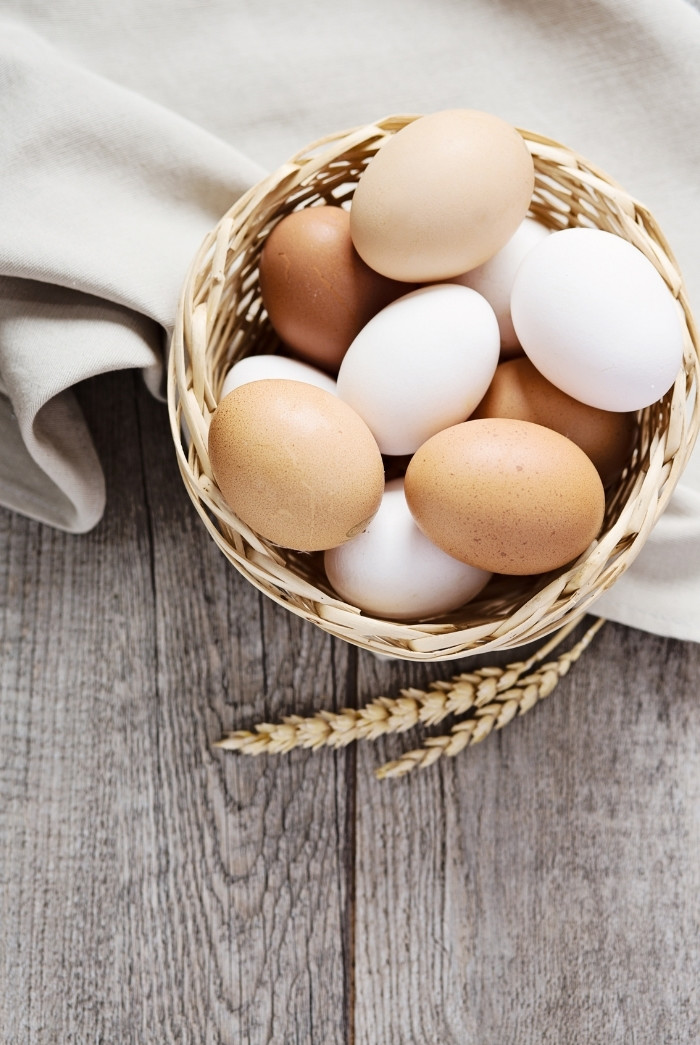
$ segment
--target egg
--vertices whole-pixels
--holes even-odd
[[[653,263],[635,245],[608,231],[579,227],[556,231],[533,248],[522,261],[515,278],[511,298],[511,314],[517,336],[527,356],[547,379],[572,397],[600,409],[626,412],[646,408],[664,395],[673,384],[683,360],[683,332],[677,303]]]
[[[480,294],[466,287],[449,284],[435,284],[412,291],[388,305],[369,321],[353,341],[344,358],[337,377],[337,394],[363,418],[373,433],[383,454],[400,456],[411,453],[435,432],[465,419],[476,406],[488,387],[498,362],[500,340],[497,321],[492,308]]]
[[[392,279],[419,282],[446,280],[481,264],[506,244],[528,212],[534,187],[534,164],[524,139],[515,128],[495,115],[468,109],[449,109],[422,116],[408,123],[384,142],[360,175],[351,201],[350,232],[357,251],[370,267]]]
[[[474,412],[470,415],[470,419],[502,417],[530,421],[554,430],[570,439],[585,452],[595,465],[605,487],[618,478],[632,451],[636,426],[636,414],[600,410],[574,399],[550,383],[525,356],[500,363],[484,397]]]
[[[277,378],[301,381],[315,385],[335,394],[336,390],[336,381],[326,373],[302,361],[274,354],[249,355],[236,361],[226,373],[222,385],[220,399],[241,385],[254,380]]]
[[[297,356],[335,375],[346,350],[357,333],[372,316],[397,296],[406,292],[405,286],[387,279],[368,267],[356,252],[350,234],[348,211],[339,206],[321,205],[301,209],[285,215],[272,229],[265,241],[259,263],[259,280],[261,297],[274,330]]]
[[[401,478],[387,482],[379,509],[363,533],[339,547],[324,552],[324,566],[331,585],[344,600],[372,615],[400,620],[422,620],[455,610],[475,597],[489,581],[491,574],[463,563],[448,555],[427,539],[418,528],[407,506]]]
[[[510,358],[523,352],[513,326],[510,309],[511,292],[516,273],[523,259],[532,248],[549,234],[549,228],[527,216],[520,224],[513,235],[503,247],[481,265],[456,277],[454,281],[471,288],[483,295],[493,308],[498,321],[501,340],[501,358]]]
[[[265,539],[283,547],[300,551],[317,551],[340,544],[361,532],[379,508],[384,487],[383,462],[375,440],[363,420],[346,404],[327,390],[294,380],[266,379],[244,384],[230,392],[217,406],[209,430],[208,449],[213,473],[224,500],[241,521]]]
[[[422,532],[448,554],[478,568],[496,573],[520,576],[547,572],[568,564],[587,549],[600,532],[605,510],[604,488],[597,471],[587,455],[569,439],[545,427],[526,421],[499,418],[470,420],[439,432],[418,449],[409,463],[405,478],[405,490],[408,507]]]

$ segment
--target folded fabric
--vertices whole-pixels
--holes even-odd
[[[65,6],[5,0],[0,21],[0,142],[4,167],[0,208],[0,504],[64,529],[80,533],[95,525],[105,507],[102,471],[71,388],[86,377],[113,369],[139,368],[154,394],[160,393],[164,359],[184,272],[203,237],[240,193],[307,143],[335,130],[366,123],[393,112],[426,112],[458,105],[483,109],[572,146],[620,182],[651,209],[673,247],[696,311],[700,310],[700,66],[700,15],[696,2],[641,0],[472,0],[466,5],[447,0],[360,0],[352,6],[301,0],[291,8],[276,0],[246,6],[215,0],[197,9],[160,0],[129,0],[117,8],[106,0],[74,0]],[[610,618],[661,634],[700,641],[700,466],[697,452],[670,505],[638,559],[594,608]]]
[[[239,194],[265,174],[261,167],[177,115],[72,63],[34,33],[15,22],[0,22],[0,147],[3,163],[0,223],[0,413],[3,452],[0,463],[0,501],[7,506],[69,531],[80,532],[95,526],[104,508],[104,479],[87,429],[70,389],[78,382],[107,370],[142,368],[152,390],[160,389],[164,346],[173,322],[178,292],[184,273],[204,234]]]

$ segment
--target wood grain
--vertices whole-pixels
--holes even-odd
[[[457,1043],[692,1042],[700,1036],[699,955],[700,818],[700,705],[697,699],[700,649],[607,624],[594,645],[548,700],[480,746],[402,782],[376,784],[369,774],[378,757],[393,756],[394,741],[380,754],[363,747],[359,760],[357,918],[358,1045],[380,1041]],[[378,681],[368,667],[364,684],[371,689]],[[382,846],[372,845],[380,822]]]
[[[429,666],[387,661],[337,642],[264,598],[225,563],[189,505],[172,458],[165,408],[147,395],[137,374],[113,374],[87,383],[79,392],[106,471],[109,509],[93,533],[75,538],[0,511],[0,832],[0,1040],[8,1045],[52,1042],[226,1045],[490,1045],[577,1042],[681,1044],[700,1039],[700,701],[700,648],[609,624],[548,700],[475,748],[400,780],[379,782],[372,773],[383,762],[421,741],[422,730],[345,750],[250,759],[212,747],[223,731],[290,712],[351,705],[480,664],[482,658]],[[515,654],[485,659],[503,664]]]
[[[298,754],[273,764],[229,759],[211,747],[234,714],[278,714],[307,689],[334,701],[345,685],[347,652],[270,604],[229,569],[190,509],[170,452],[164,407],[153,402],[131,376],[94,382],[82,395],[108,475],[109,507],[103,523],[89,536],[71,537],[4,513],[4,611],[2,680],[3,988],[0,993],[4,1041],[219,1042],[345,1040],[347,913],[345,862],[347,844],[345,756]],[[117,443],[111,437],[114,429],[134,434]]]

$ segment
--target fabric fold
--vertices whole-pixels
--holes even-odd
[[[0,203],[0,361],[0,380],[5,397],[0,407],[3,443],[0,471],[0,502],[11,508],[71,532],[85,532],[98,522],[104,508],[104,480],[89,432],[70,388],[84,379],[113,369],[140,368],[152,392],[162,391],[163,353],[172,325],[183,274],[206,232],[241,193],[265,172],[234,149],[174,113],[70,62],[38,35],[11,20],[0,21],[0,153],[4,167]]]

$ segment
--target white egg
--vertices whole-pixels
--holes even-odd
[[[239,386],[255,380],[270,379],[283,379],[303,381],[336,394],[336,382],[321,370],[300,361],[272,354],[262,354],[243,357],[231,366],[224,378],[220,398],[223,399],[226,394]]]
[[[511,292],[516,273],[523,259],[532,248],[549,234],[550,230],[532,218],[527,217],[520,225],[509,241],[494,255],[481,265],[449,281],[469,287],[482,295],[492,305],[498,321],[501,340],[501,350],[503,354],[513,353],[520,346],[512,321],[510,309]]]
[[[630,242],[607,231],[585,228],[572,228],[552,233],[526,255],[516,274],[511,299],[511,313],[518,339],[533,364],[549,381],[574,398],[597,408],[613,411],[634,411],[653,404],[670,389],[683,362],[683,334],[677,303],[652,262]]]
[[[331,585],[344,600],[372,615],[400,620],[430,618],[456,609],[473,598],[485,587],[492,574],[458,561],[435,546],[417,527],[406,504],[402,478],[388,482],[378,511],[363,533],[342,545],[324,552],[325,569]]]
[[[351,344],[341,364],[337,379],[338,396],[359,412],[373,433],[382,453],[390,455],[409,455],[433,434],[467,418],[483,396],[494,374],[499,358],[500,336],[495,312],[484,297],[469,288],[453,284],[434,284],[408,293],[385,307],[366,324]]]

